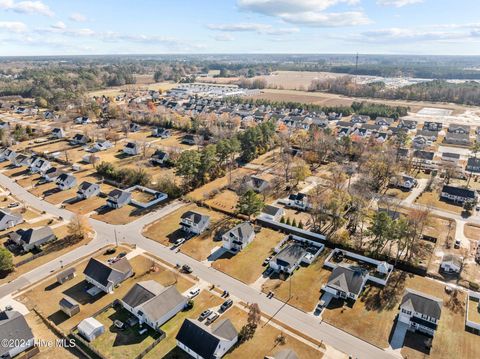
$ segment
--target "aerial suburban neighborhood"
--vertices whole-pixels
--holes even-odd
[[[162,6],[141,0],[129,9],[106,9],[104,2],[77,4],[81,14],[68,1],[0,1],[0,43],[0,89],[0,358],[181,359],[259,358],[282,359],[480,358],[480,57],[471,44],[478,44],[478,24],[458,14],[468,6],[461,0],[457,6],[420,1],[360,1],[227,0],[213,7],[209,2],[162,2]],[[416,8],[426,21],[407,29],[400,23]],[[439,24],[443,20],[436,12],[449,13],[458,23]],[[99,27],[104,11],[119,16]],[[178,26],[176,35],[163,28]],[[385,21],[393,24],[390,30],[380,26]],[[468,11],[478,16],[479,4]],[[424,12],[428,3],[436,11]]]

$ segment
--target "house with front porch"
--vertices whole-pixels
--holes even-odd
[[[254,226],[249,222],[243,222],[231,229],[222,236],[223,248],[233,253],[237,253],[244,249],[246,246],[252,242],[255,236]]]
[[[398,321],[408,325],[408,329],[412,332],[420,332],[429,336],[433,337],[437,328],[441,316],[442,306],[442,300],[415,290],[407,289],[405,294],[401,302],[399,309]]]

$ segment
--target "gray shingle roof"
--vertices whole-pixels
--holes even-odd
[[[403,308],[409,309],[436,319],[440,319],[442,306],[442,300],[411,289],[407,289],[400,306]]]
[[[34,338],[32,331],[28,325],[23,315],[16,311],[4,311],[0,313],[0,338],[10,340],[23,341],[27,341]],[[0,346],[0,357],[7,353],[12,349],[14,349],[10,347]]]
[[[342,291],[346,293],[352,293],[357,295],[361,292],[364,281],[367,275],[367,271],[360,268],[338,265],[332,272],[329,278],[327,285],[331,287]]]

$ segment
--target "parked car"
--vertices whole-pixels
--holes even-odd
[[[204,311],[200,314],[199,319],[199,321],[201,321],[205,319],[211,314],[212,314],[212,310],[208,309]]]
[[[117,258],[119,259],[125,257],[127,254],[127,252],[122,252],[118,254]]]
[[[148,328],[141,328],[143,329],[139,329],[138,334],[140,335],[144,335],[148,330]]]
[[[195,288],[190,291],[189,292],[187,296],[190,300],[191,299],[195,297],[200,294],[200,290],[199,288]]]
[[[272,256],[267,257],[263,262],[262,265],[265,266],[269,264],[269,263],[272,258]]]
[[[184,264],[182,267],[182,271],[189,274],[193,272],[193,271],[189,265]]]
[[[212,312],[206,319],[206,325],[208,325],[214,322],[219,316],[220,315],[216,312]]]
[[[110,255],[115,253],[116,252],[116,248],[111,248],[107,249],[104,253],[106,255]]]
[[[124,324],[123,322],[119,320],[115,320],[114,322],[114,326],[119,329],[121,330],[125,330],[126,328],[125,322]]]
[[[183,244],[186,240],[185,238],[179,238],[181,239],[177,239],[174,244],[174,245],[172,246],[177,247]]]
[[[225,311],[233,305],[233,300],[231,299],[229,299],[223,303],[220,308],[220,311],[223,312]]]
[[[458,249],[458,247],[459,249],[461,245],[461,241],[460,239],[456,239],[454,244],[454,248]]]
[[[264,272],[265,277],[270,277],[270,276],[274,271],[274,269],[270,267]]]
[[[8,207],[9,208],[14,208],[19,206],[21,204],[18,202],[13,202],[9,204]]]

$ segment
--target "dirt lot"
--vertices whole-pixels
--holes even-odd
[[[393,328],[394,320],[398,312],[398,306],[406,288],[414,289],[439,298],[443,300],[443,307],[438,329],[433,340],[433,348],[430,354],[430,358],[474,358],[480,356],[480,346],[478,346],[478,336],[465,331],[464,325],[465,319],[465,293],[459,293],[459,304],[452,305],[451,298],[444,290],[444,285],[428,279],[399,272],[395,272],[385,289],[380,289],[376,287],[368,287],[361,297],[352,307],[333,304],[323,312],[323,320],[384,349],[388,346],[389,336]],[[422,354],[405,346],[402,350],[402,355],[408,355],[408,358],[424,358]],[[366,330],[371,324],[375,322],[375,330]]]
[[[232,213],[235,212],[237,204],[239,197],[235,192],[227,189],[218,194],[211,199],[205,201],[205,204],[214,209],[218,209]]]
[[[212,265],[213,267],[234,277],[245,283],[250,284],[256,281],[261,275],[265,268],[262,264],[265,258],[271,254],[273,249],[285,236],[284,234],[268,229],[263,229],[258,233],[257,233],[252,243],[251,243],[239,253],[235,255],[227,253],[215,261]],[[248,271],[244,269],[248,267]]]
[[[85,200],[75,201],[70,203],[66,205],[66,209],[70,211],[74,212],[78,214],[84,215],[96,210],[100,210],[106,203],[106,199],[97,196]]]
[[[464,228],[464,233],[467,238],[474,240],[480,240],[480,227],[476,226],[472,224],[466,224]]]
[[[113,209],[106,207],[102,207],[102,209],[92,216],[92,218],[114,225],[118,225],[125,224],[129,223],[141,217],[142,213],[138,208],[131,205],[126,205],[117,209]]]
[[[154,266],[155,270],[152,271],[153,261],[143,256],[137,256],[130,260],[136,276],[128,279],[119,286],[113,294],[108,294],[102,293],[93,298],[85,292],[85,287],[86,283],[84,279],[83,271],[87,263],[86,260],[75,266],[77,274],[75,278],[61,285],[56,284],[56,278],[52,278],[36,286],[20,297],[21,301],[29,307],[35,306],[41,312],[60,327],[63,331],[68,331],[75,326],[82,320],[88,317],[111,302],[115,299],[123,297],[133,284],[139,281],[150,280],[154,280],[165,286],[171,285],[175,284],[180,292],[184,292],[194,284],[191,280],[181,275],[179,275],[159,265]],[[69,296],[81,304],[81,312],[70,319],[62,312],[59,309],[58,303],[64,295]],[[106,261],[110,256],[103,255],[103,251],[96,253],[95,257],[101,260]]]
[[[291,276],[286,280],[279,279],[277,275],[273,275],[270,279],[266,281],[262,287],[262,292],[267,293],[271,291],[275,293],[275,297],[283,301],[288,301],[289,304],[307,312],[313,311],[319,300],[320,296],[320,290],[322,285],[326,284],[331,273],[332,272],[322,267],[328,254],[326,251],[319,256],[315,262],[308,266],[302,266]]]

